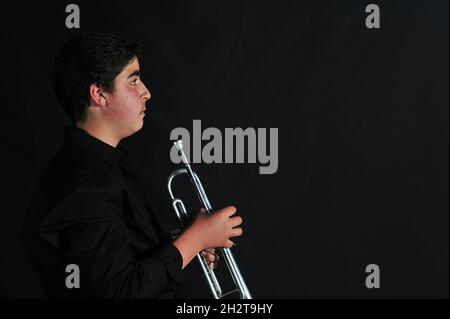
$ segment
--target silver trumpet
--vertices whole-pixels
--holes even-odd
[[[223,293],[221,287],[213,270],[209,267],[205,258],[198,253],[197,258],[199,262],[212,294],[215,299],[220,299],[232,293],[239,292],[240,299],[253,299],[230,249],[224,248],[216,248],[216,251],[220,251],[225,261],[230,274],[237,288],[227,293]],[[169,194],[172,201],[172,205],[178,218],[179,223],[181,228],[185,227],[186,222],[188,219],[187,211],[183,202],[181,199],[175,197],[172,190],[172,183],[175,177],[182,174],[188,174],[202,205],[205,209],[207,214],[213,213],[212,208],[201,182],[196,173],[193,172],[186,156],[183,150],[183,143],[181,139],[173,143],[178,150],[185,167],[186,168],[177,169],[169,175],[167,185]]]

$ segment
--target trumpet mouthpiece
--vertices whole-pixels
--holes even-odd
[[[183,149],[183,142],[180,138],[180,140],[174,142],[174,144],[178,151],[182,151]]]
[[[175,142],[174,143],[174,144],[178,152],[178,154],[181,158],[182,162],[187,166],[189,166],[189,161],[186,156],[183,150],[183,141],[181,139]]]

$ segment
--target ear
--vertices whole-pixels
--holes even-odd
[[[104,106],[106,105],[106,101],[103,88],[98,85],[94,83],[89,86],[89,92],[92,103],[92,105]]]

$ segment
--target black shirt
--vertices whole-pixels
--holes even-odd
[[[46,295],[53,298],[156,298],[167,292],[174,291],[180,281],[182,262],[181,254],[160,229],[140,192],[141,188],[127,173],[125,162],[126,152],[119,147],[115,148],[90,135],[77,127],[68,127],[65,131],[65,142],[50,162],[39,180],[39,185],[22,230],[22,240],[34,266],[43,284]],[[72,264],[78,265],[79,270],[80,288],[67,288],[66,279],[76,273],[66,267]]]

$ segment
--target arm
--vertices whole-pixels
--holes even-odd
[[[57,204],[41,225],[41,233],[54,234],[67,239],[67,247],[64,254],[64,262],[77,264],[80,268],[81,290],[85,290],[82,294],[98,298],[155,298],[162,294],[171,282],[177,282],[181,275],[182,259],[180,252],[170,243],[157,246],[137,256],[131,248],[128,230],[123,220],[120,200],[115,196],[107,196],[106,193],[97,186],[84,187]],[[68,290],[68,294],[75,293]]]

